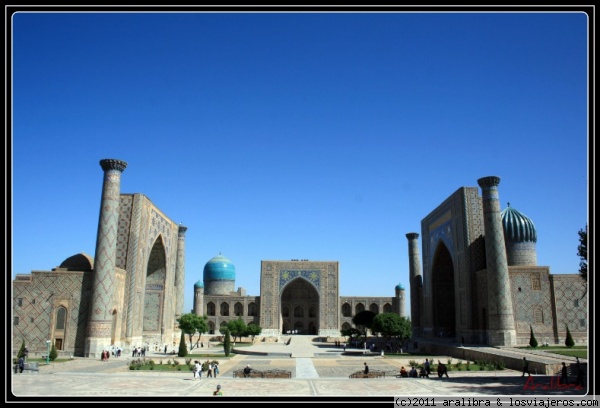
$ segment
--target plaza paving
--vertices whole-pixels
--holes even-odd
[[[343,354],[342,349],[327,345],[311,343],[308,337],[298,336],[287,345],[283,343],[258,344],[241,349],[245,354],[237,354],[230,358],[216,358],[220,363],[220,377],[194,380],[191,372],[184,369],[178,372],[129,371],[131,356],[113,357],[106,362],[87,358],[76,358],[70,362],[41,364],[39,373],[14,374],[11,369],[7,387],[7,401],[90,399],[130,400],[152,398],[194,401],[204,398],[211,398],[217,384],[221,385],[225,397],[253,400],[267,400],[274,398],[342,400],[353,399],[359,400],[373,398],[377,401],[393,401],[393,396],[450,397],[482,397],[495,398],[499,396],[585,396],[586,389],[571,387],[559,388],[556,383],[557,376],[533,375],[529,378],[514,370],[490,371],[449,371],[450,378],[438,378],[436,374],[424,379],[394,377],[402,366],[408,366],[410,360],[418,359],[409,355],[405,358],[389,358],[376,354],[362,354],[359,349],[352,355]],[[291,371],[292,379],[233,378],[233,372],[247,365],[258,370],[277,369]],[[371,369],[386,372],[386,378],[348,378],[351,373],[361,370],[365,361]],[[184,359],[152,352],[145,357],[155,360]],[[447,362],[448,356],[432,356],[431,360]],[[210,354],[212,349],[208,348],[202,351]]]

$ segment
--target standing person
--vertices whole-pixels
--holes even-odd
[[[565,362],[562,362],[561,375],[561,384],[569,384],[568,379],[568,370],[566,365]]]
[[[214,379],[215,378],[216,378],[219,372],[218,363],[219,362],[215,362],[213,368]]]
[[[21,373],[23,373],[24,369],[25,365],[24,367],[25,360],[23,356],[21,356],[18,360],[18,365],[20,374]]]
[[[214,396],[222,396],[223,394],[221,390],[221,385],[217,385],[216,389],[213,393]]]
[[[365,363],[364,361],[364,368],[363,373],[366,375],[370,374],[369,373],[369,368],[366,361]]]
[[[211,361],[210,363],[209,361],[208,365],[207,378],[209,377],[213,377],[213,369],[214,367]]]
[[[425,373],[426,371],[427,377],[428,377],[431,372],[430,363],[427,357],[424,364]]]
[[[583,373],[579,359],[579,357],[576,357],[576,366],[577,370],[576,385],[584,386],[583,379]]]
[[[198,360],[196,360],[194,365],[193,372],[195,382],[196,378],[200,378],[200,373],[201,367]]]
[[[522,378],[527,372],[528,376],[531,376],[529,368],[529,363],[525,356],[524,358],[523,356],[523,365]]]

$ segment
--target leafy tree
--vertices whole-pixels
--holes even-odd
[[[247,329],[247,327],[244,321],[243,321],[240,316],[237,320],[233,320],[227,323],[227,330],[234,339],[234,342],[236,337],[238,337],[240,341],[242,336],[246,335]]]
[[[229,357],[229,356],[231,352],[231,340],[230,333],[228,329],[225,329],[225,336],[223,344],[225,357]]]
[[[387,339],[394,337],[398,337],[401,343],[403,342],[411,337],[412,329],[410,320],[395,313],[383,313],[375,316],[372,323],[372,331],[379,333]]]
[[[368,310],[364,310],[359,312],[352,318],[352,322],[357,326],[362,326],[364,329],[364,333],[365,339],[367,334],[366,331],[367,328],[371,328],[373,320],[376,315],[374,312]]]
[[[361,332],[355,328],[350,328],[348,329],[342,329],[341,332],[342,336],[344,336],[348,337],[348,342],[351,342],[353,338],[358,338],[361,334]]]
[[[24,357],[25,355],[25,344],[24,340],[23,340],[20,348],[17,354],[17,358]]]
[[[575,344],[570,331],[568,327],[568,325],[566,325],[566,333],[565,346],[570,348],[574,346]]]
[[[49,360],[53,361],[58,357],[58,353],[54,344],[52,344],[51,350],[49,356]]]
[[[179,345],[178,356],[181,357],[186,357],[188,354],[187,345],[186,347],[185,338],[185,334],[183,330],[181,332],[181,336]]]
[[[255,336],[260,334],[262,332],[262,328],[258,325],[252,322],[253,323],[249,323],[246,327],[246,336],[250,336],[254,339]]]
[[[208,325],[206,316],[199,316],[194,313],[183,314],[178,320],[179,326],[178,326],[181,331],[189,336],[190,346],[190,350],[193,350],[194,346],[193,341],[193,336],[198,332],[200,336],[204,333],[208,331]],[[198,339],[196,342],[196,347],[198,347]]]
[[[530,324],[530,339],[529,344],[532,348],[536,348],[538,345],[538,343],[535,337],[532,326]]]
[[[577,254],[580,258],[579,269],[580,276],[587,282],[587,223],[584,231],[584,229],[579,230],[578,234],[579,236],[579,242]]]

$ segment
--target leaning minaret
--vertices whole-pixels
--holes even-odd
[[[178,320],[183,312],[184,298],[185,263],[185,234],[188,228],[179,224],[178,231],[178,236],[177,253],[175,277],[176,304],[175,307],[175,319]]]
[[[99,163],[104,172],[104,178],[94,261],[94,283],[91,301],[85,346],[85,356],[90,357],[98,357],[103,350],[108,350],[111,344],[113,321],[117,317],[114,303],[116,255],[120,197],[120,182],[121,174],[127,166],[126,162],[113,159],[102,159]]]
[[[507,257],[499,199],[498,188],[501,178],[494,176],[479,178],[478,183],[482,190],[482,197],[485,237],[485,245],[487,276],[488,302],[488,309],[489,344],[493,346],[512,346],[516,344],[516,334],[512,302]]]
[[[418,246],[418,240],[419,234],[414,232],[406,234],[408,240],[408,244],[410,291],[411,319],[413,336],[419,336],[421,332],[420,327],[421,326],[420,319],[421,310],[420,309],[420,292],[422,281],[420,262],[420,256]]]

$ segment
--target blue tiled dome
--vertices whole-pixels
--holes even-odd
[[[199,280],[199,281],[195,283],[194,288],[204,288],[204,285],[202,280]]]
[[[204,268],[203,275],[203,282],[215,281],[230,280],[235,280],[235,267],[231,261],[222,255],[218,255],[209,260],[206,264]]]
[[[405,290],[404,286],[400,283],[397,285],[396,284],[396,289],[401,290]]]
[[[515,242],[537,242],[537,236],[535,227],[531,219],[513,208],[510,207],[510,203],[508,203],[508,207],[501,212],[501,216],[505,238],[506,239]]]

